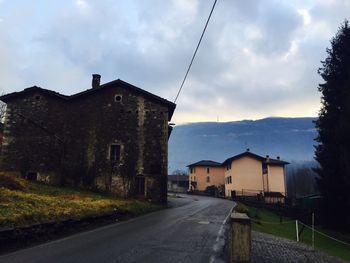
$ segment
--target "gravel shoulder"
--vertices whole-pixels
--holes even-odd
[[[273,236],[268,234],[252,231],[252,263],[270,263],[274,262],[283,263],[294,263],[309,263],[313,262],[322,263],[339,263],[346,262],[337,258],[327,255],[324,253],[317,250],[313,250],[310,246],[290,240],[279,237]]]

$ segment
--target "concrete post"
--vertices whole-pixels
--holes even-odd
[[[230,248],[231,252],[230,263],[237,263],[250,262],[251,248],[251,223],[250,219],[246,214],[233,212],[231,215],[231,241]]]

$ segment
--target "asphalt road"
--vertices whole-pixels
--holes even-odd
[[[78,234],[34,247],[17,251],[0,257],[0,262],[24,262],[28,263],[53,262],[100,262],[153,262],[223,262],[226,256],[223,252],[225,241],[224,235],[227,229],[224,223],[234,203],[231,201],[207,197],[189,196],[184,195],[184,198],[169,198],[174,207],[156,212],[127,221],[110,225],[90,231]]]

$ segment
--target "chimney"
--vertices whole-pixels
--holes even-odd
[[[101,75],[97,74],[93,74],[92,77],[92,88],[95,89],[99,87],[100,85]]]
[[[269,155],[266,155],[266,159],[268,162],[270,158]]]
[[[280,160],[280,156],[277,156],[277,160]]]
[[[250,150],[250,148],[247,148],[246,151],[249,152]]]

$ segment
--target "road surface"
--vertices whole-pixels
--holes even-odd
[[[185,262],[223,262],[226,256],[223,251],[225,241],[224,236],[226,229],[224,223],[234,203],[232,201],[214,198],[184,195],[184,198],[169,198],[174,207],[129,220],[71,236],[30,248],[17,251],[0,257],[0,262],[33,262],[37,263],[58,262],[62,263],[69,262],[96,262],[101,263],[106,262],[110,263],[117,262]]]

